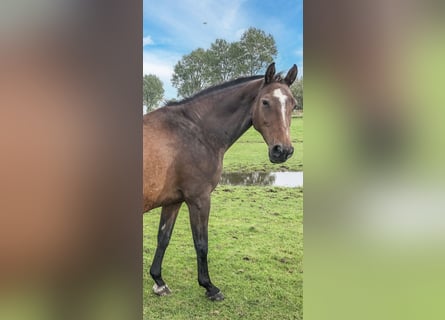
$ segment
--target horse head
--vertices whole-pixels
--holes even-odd
[[[275,65],[273,62],[267,69],[264,78],[263,86],[261,87],[252,107],[252,122],[255,129],[261,133],[269,148],[269,160],[273,163],[280,163],[284,162],[292,156],[294,149],[292,146],[290,135],[291,115],[292,111],[296,104],[296,101],[291,92],[290,85],[295,81],[298,70],[296,64],[292,67],[284,78],[279,74],[275,75]]]

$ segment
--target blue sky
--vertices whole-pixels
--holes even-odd
[[[166,99],[176,98],[176,89],[171,86],[171,78],[174,66],[183,56],[200,47],[206,49],[217,39],[221,38],[230,42],[239,40],[242,33],[250,27],[259,28],[272,35],[276,41],[278,53],[275,63],[278,71],[287,71],[295,62],[299,69],[299,77],[303,73],[303,0],[275,0],[271,1],[251,0],[143,0],[143,74],[155,74],[161,79],[164,85]]]

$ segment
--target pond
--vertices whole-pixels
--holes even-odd
[[[220,182],[221,185],[231,185],[254,186],[267,186],[290,187],[303,187],[303,171],[298,171],[296,172],[259,172],[241,173],[237,172],[233,173],[223,173]]]

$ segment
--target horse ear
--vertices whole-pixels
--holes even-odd
[[[295,63],[293,66],[288,72],[284,80],[287,85],[289,86],[295,81],[298,71],[298,69]]]
[[[276,72],[275,68],[275,64],[273,61],[268,67],[265,76],[265,84],[269,84],[269,83],[273,82],[275,73]]]

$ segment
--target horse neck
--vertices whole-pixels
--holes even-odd
[[[202,128],[209,143],[218,149],[222,149],[224,152],[252,126],[252,115],[251,108],[262,84],[262,80],[253,80],[248,82],[211,93],[207,96],[204,96],[186,108],[198,126]]]

